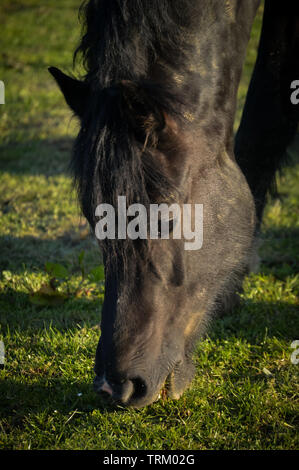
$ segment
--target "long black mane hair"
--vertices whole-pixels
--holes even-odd
[[[86,79],[91,82],[94,78],[103,87],[122,80],[134,80],[147,77],[152,66],[158,62],[164,67],[183,72],[185,63],[193,49],[192,38],[192,33],[198,27],[199,3],[192,0],[153,0],[149,2],[145,0],[89,0],[82,3],[79,15],[83,24],[83,32],[81,41],[73,56],[75,60],[80,53],[83,57],[83,61],[87,72]]]
[[[161,153],[169,159],[184,158],[184,144],[178,132],[174,131],[174,122],[184,127],[184,112],[190,108],[194,97],[189,97],[185,89],[191,89],[175,77],[178,73],[182,76],[187,75],[187,64],[194,47],[191,38],[196,21],[194,2],[187,0],[151,0],[91,0],[82,4],[83,32],[82,39],[74,55],[75,62],[81,55],[86,71],[84,81],[88,87],[89,93],[81,120],[81,129],[75,144],[72,161],[72,167],[83,212],[93,229],[96,223],[95,208],[100,203],[110,203],[116,208],[118,195],[126,196],[127,204],[140,203],[147,207],[151,202],[179,201],[179,179],[169,172],[169,165],[161,165]],[[116,261],[118,271],[127,265],[126,260],[133,254],[144,252],[148,242],[134,244],[128,240],[109,240],[102,244],[108,267]]]

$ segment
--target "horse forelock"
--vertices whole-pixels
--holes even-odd
[[[81,55],[86,69],[85,82],[93,89],[73,152],[72,167],[82,209],[93,230],[96,223],[95,208],[102,202],[117,206],[117,196],[126,196],[127,204],[141,203],[146,207],[153,202],[176,202],[181,198],[178,185],[162,165],[162,155],[168,155],[170,167],[172,154],[176,156],[183,154],[180,133],[172,130],[185,120],[186,111],[193,110],[190,102],[186,107],[184,92],[175,79],[174,70],[183,76],[186,71],[186,62],[195,47],[190,40],[192,28],[196,26],[197,6],[188,0],[155,0],[149,9],[145,0],[94,0],[84,3],[81,9],[84,25],[83,35],[74,57]],[[150,241],[108,240],[102,244],[108,261],[122,264],[125,271],[126,259],[136,256],[147,256]],[[149,72],[156,62],[161,63],[164,76],[153,78]],[[160,132],[164,124],[169,131]]]

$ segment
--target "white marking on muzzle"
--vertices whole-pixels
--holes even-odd
[[[112,396],[113,392],[112,388],[110,386],[104,378],[104,380],[103,384],[100,388],[100,390],[105,392]]]

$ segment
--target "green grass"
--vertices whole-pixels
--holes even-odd
[[[94,354],[100,332],[98,326],[103,295],[102,271],[94,269],[101,263],[100,255],[78,210],[67,169],[69,154],[77,127],[47,70],[48,65],[58,66],[67,71],[71,69],[73,51],[77,43],[80,31],[77,20],[78,0],[2,0],[0,8],[1,26],[0,79],[6,83],[6,104],[0,107],[0,190],[1,229],[0,238],[0,337],[6,346],[6,366],[0,372],[0,447],[7,449],[298,449],[298,374],[299,366],[291,363],[291,342],[299,337],[298,306],[299,278],[297,271],[299,260],[299,235],[298,143],[290,149],[294,162],[279,180],[280,198],[270,201],[266,209],[260,253],[262,260],[260,272],[245,279],[242,306],[230,316],[214,321],[205,340],[199,345],[195,355],[197,374],[191,387],[179,401],[161,401],[137,411],[105,404],[92,390]],[[254,27],[240,89],[236,124],[239,119],[256,53],[261,13]],[[54,266],[48,263],[58,263],[66,268]]]

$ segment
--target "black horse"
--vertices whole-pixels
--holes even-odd
[[[106,273],[105,294],[101,323],[102,333],[96,353],[95,389],[107,392],[123,404],[139,407],[155,401],[165,383],[169,397],[178,398],[193,379],[194,369],[191,358],[195,343],[203,333],[211,315],[234,305],[245,274],[251,270],[255,259],[255,240],[259,229],[267,194],[274,182],[276,172],[282,164],[287,147],[296,133],[299,110],[290,100],[292,80],[299,79],[299,23],[296,1],[266,0],[259,51],[240,126],[234,143],[233,127],[238,86],[252,25],[260,0],[91,0],[82,7],[85,29],[75,56],[83,56],[87,74],[82,82],[67,76],[54,67],[50,68],[69,105],[80,119],[81,129],[74,145],[72,167],[83,212],[94,231],[97,222],[96,207],[103,202],[116,206],[119,195],[126,196],[127,204],[139,203],[147,207],[152,203],[203,204],[204,241],[200,250],[184,251],[184,240],[174,239],[130,240],[106,239],[101,242]]]

